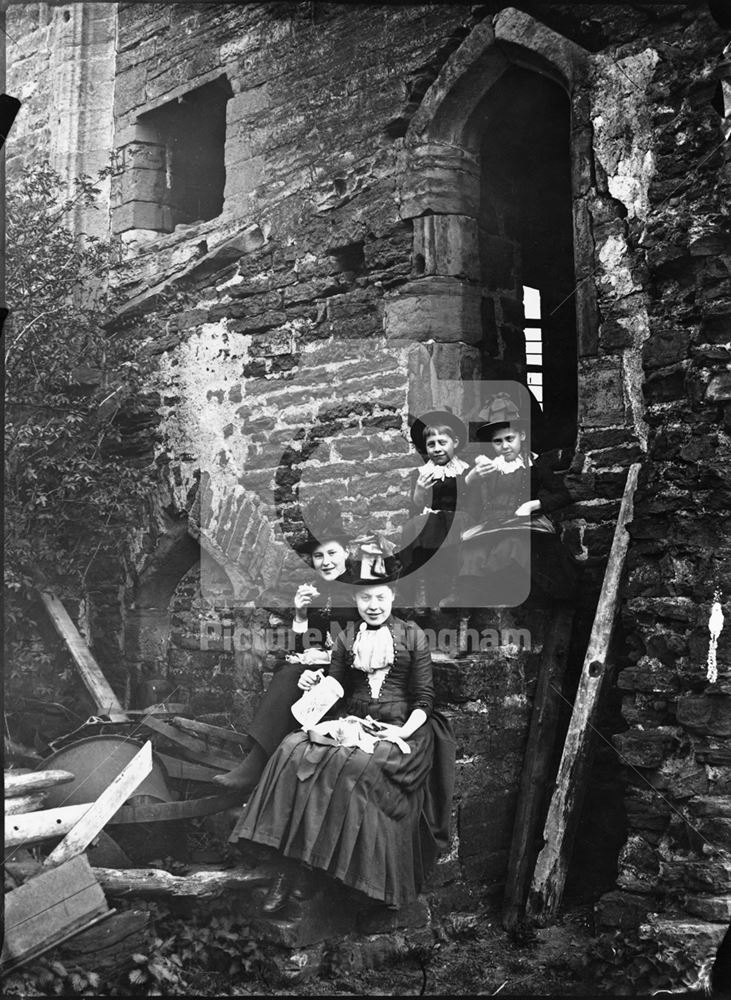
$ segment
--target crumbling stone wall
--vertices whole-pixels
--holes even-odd
[[[709,17],[690,24],[659,52],[648,97],[654,166],[647,193],[649,216],[635,239],[642,264],[649,332],[641,352],[648,453],[636,501],[622,618],[630,646],[629,661],[618,677],[628,729],[614,740],[627,769],[628,838],[619,860],[618,890],[603,899],[597,910],[603,927],[640,928],[640,936],[668,962],[699,967],[731,919],[731,879],[728,867],[731,709],[728,624],[719,635],[716,670],[709,656],[713,602],[729,622],[729,410],[728,341],[731,328],[728,225],[729,153],[719,83],[723,34]]]

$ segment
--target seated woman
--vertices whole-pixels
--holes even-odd
[[[253,745],[244,760],[229,772],[214,776],[213,781],[222,786],[250,791],[257,783],[268,760],[282,739],[298,727],[290,709],[302,694],[297,682],[309,665],[318,664],[327,669],[333,644],[332,633],[344,628],[357,617],[353,604],[347,539],[339,510],[332,504],[323,502],[306,514],[308,524],[314,526],[315,535],[308,525],[306,540],[298,551],[309,556],[316,574],[315,582],[300,584],[294,595],[294,612],[291,626],[294,652],[275,672],[248,730]]]
[[[448,721],[433,711],[434,693],[431,656],[425,635],[415,624],[393,617],[395,567],[368,558],[360,565],[354,598],[362,621],[354,636],[342,632],[335,642],[329,674],[343,686],[346,695],[329,715],[356,717],[349,727],[333,723],[328,730],[336,736],[324,739],[314,731],[292,733],[277,747],[231,836],[232,842],[241,839],[274,848],[286,861],[271,887],[262,909],[268,914],[279,911],[288,898],[303,863],[374,899],[397,909],[415,898],[436,855],[447,847],[454,771],[454,741]],[[305,670],[298,684],[305,691],[318,681],[314,672]],[[339,733],[350,728],[345,744]]]
[[[531,594],[554,600],[568,600],[574,596],[577,580],[577,566],[557,535],[555,527],[546,515],[570,504],[571,497],[563,484],[543,459],[531,452],[527,437],[528,422],[524,420],[514,402],[507,394],[501,393],[494,398],[483,412],[484,421],[476,430],[477,439],[488,442],[489,455],[479,455],[466,477],[469,506],[477,524],[462,534],[459,571],[455,592],[442,606],[481,607],[499,605],[513,606],[522,602]]]
[[[407,574],[410,594],[406,600],[413,604],[437,607],[440,599],[444,597],[455,575],[460,532],[471,523],[465,511],[466,486],[465,474],[470,466],[456,454],[468,439],[467,427],[450,409],[429,411],[413,422],[410,433],[415,448],[426,461],[415,473],[409,507],[410,518],[401,530],[401,553]]]

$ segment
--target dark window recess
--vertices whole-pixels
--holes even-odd
[[[219,215],[223,208],[225,178],[226,105],[233,93],[227,78],[223,76],[139,117],[140,137],[160,145],[164,151],[160,161],[161,182],[156,188],[162,194],[161,207],[169,210],[164,213],[164,228],[172,230],[177,225],[209,220]]]

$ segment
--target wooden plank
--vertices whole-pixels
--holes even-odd
[[[45,867],[58,865],[83,852],[91,841],[151,772],[153,767],[152,745],[149,739],[138,752],[96,800],[68,833],[60,844],[56,846],[43,862]]]
[[[203,737],[246,746],[251,742],[251,738],[246,734],[239,733],[233,730],[178,716],[172,719],[173,725]]]
[[[581,808],[590,759],[589,753],[592,728],[607,667],[606,661],[618,602],[618,590],[629,542],[626,526],[632,519],[634,496],[641,464],[635,463],[629,469],[606,570],[560,763],[555,786],[544,827],[544,845],[538,856],[526,908],[527,915],[536,922],[543,924],[553,918],[561,900],[577,823]]]
[[[140,722],[140,726],[166,738],[180,747],[183,753],[197,763],[205,763],[220,770],[226,771],[242,761],[243,756],[229,757],[212,753],[208,750],[205,742],[196,737],[181,733],[176,727],[152,717],[147,717]]]
[[[90,807],[90,802],[76,805],[67,806],[15,815],[5,820],[4,843],[6,849],[41,842],[48,839],[62,837],[68,832]]]
[[[113,824],[127,823],[177,821],[211,814],[242,805],[243,795],[235,789],[230,793],[174,802],[155,802],[136,805],[122,806],[109,822]]]
[[[98,712],[108,716],[114,721],[123,721],[127,718],[123,708],[85,642],[58,597],[50,590],[40,589],[41,600],[56,630],[68,649]]]
[[[194,870],[183,876],[175,876],[166,871],[154,869],[126,869],[94,868],[93,872],[106,893],[115,897],[136,896],[146,897],[157,896],[213,897],[226,892],[249,889],[255,886],[270,884],[272,872],[256,869]]]
[[[198,764],[162,753],[156,751],[158,757],[163,763],[170,778],[178,780],[192,780],[211,784],[213,775],[220,773],[221,768]]]
[[[45,803],[47,797],[47,793],[42,791],[31,794],[6,798],[4,804],[4,812],[6,816],[11,815],[30,812],[41,809]]]
[[[4,966],[16,965],[50,947],[70,934],[88,926],[90,921],[109,911],[105,896],[86,858],[80,855],[51,870],[44,871],[5,895],[5,934],[1,961]]]
[[[134,964],[133,954],[146,950],[146,937],[145,932],[150,920],[150,913],[143,910],[125,910],[114,914],[100,924],[79,933],[60,947],[59,956],[62,963],[67,969],[92,969],[106,978],[120,973]]]
[[[526,900],[537,853],[536,842],[545,817],[547,788],[551,779],[563,681],[565,673],[575,609],[569,605],[558,605],[549,621],[540,658],[539,670],[514,822],[505,888],[503,911],[503,926],[509,930],[515,927],[524,916]]]
[[[63,770],[32,771],[24,773],[17,773],[6,770],[4,774],[4,794],[6,799],[16,796],[23,796],[32,792],[55,787],[73,781],[75,776],[70,772]]]

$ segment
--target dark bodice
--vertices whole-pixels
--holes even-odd
[[[545,460],[538,456],[530,467],[505,475],[498,472],[482,478],[475,479],[469,486],[469,504],[473,517],[479,522],[499,523],[514,516],[515,510],[526,501],[537,498],[541,504],[540,514],[548,514],[572,503],[567,488]]]
[[[446,477],[442,480],[436,481],[431,488],[431,495],[427,492],[424,504],[420,506],[414,503],[413,496],[414,490],[418,476],[418,471],[412,476],[411,487],[410,516],[421,514],[425,506],[435,511],[446,511],[453,512],[463,508],[463,503],[466,493],[465,476],[469,470],[467,468],[464,473],[456,477]]]
[[[349,710],[357,715],[369,714],[382,721],[404,722],[414,708],[421,708],[430,716],[433,707],[434,691],[431,655],[425,633],[414,623],[391,617],[384,627],[390,628],[394,643],[394,662],[384,681],[377,698],[373,698],[368,682],[368,674],[353,667],[352,636],[340,635],[335,644],[329,671],[344,687]]]

